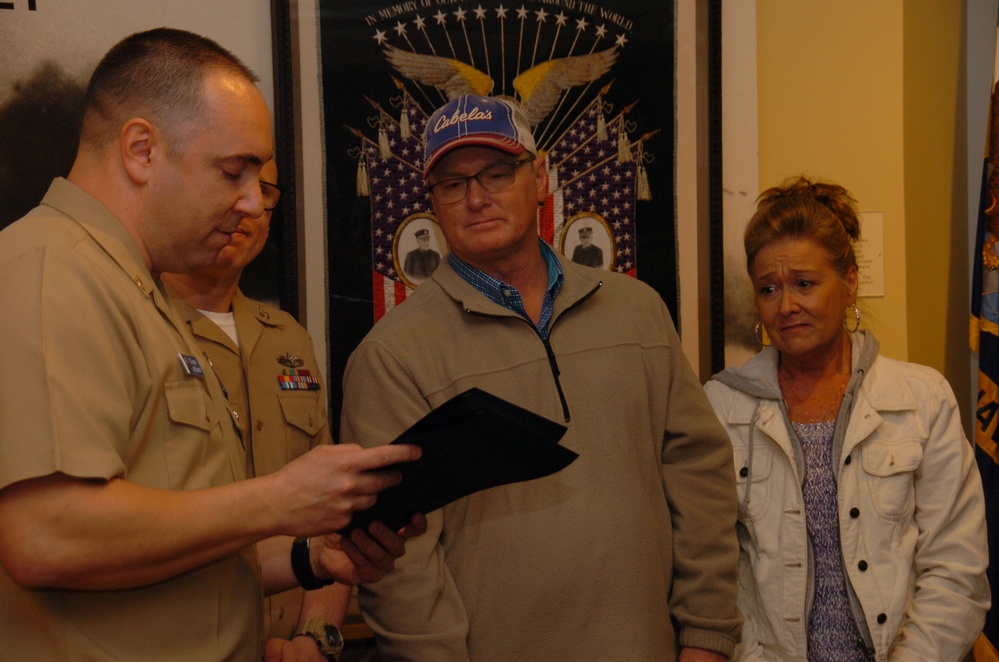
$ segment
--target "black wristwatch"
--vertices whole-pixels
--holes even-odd
[[[296,538],[292,544],[290,557],[292,569],[302,588],[306,590],[317,590],[335,582],[331,579],[321,579],[313,573],[310,551],[310,538],[305,538]]]
[[[319,618],[310,618],[299,627],[293,637],[304,636],[309,636],[315,641],[320,651],[328,662],[339,662],[343,646],[343,641],[339,629],[334,625]]]

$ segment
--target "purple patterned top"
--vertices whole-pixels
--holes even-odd
[[[808,662],[864,662],[871,659],[866,653],[849,606],[841,558],[838,524],[837,488],[831,465],[831,444],[835,428],[835,420],[815,423],[791,423],[803,450],[806,468],[803,495],[807,525],[813,547],[815,590],[809,625]]]

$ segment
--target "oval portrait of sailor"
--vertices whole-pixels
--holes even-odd
[[[442,257],[447,251],[446,241],[433,215],[426,213],[419,213],[406,217],[397,229],[393,244],[393,258],[396,270],[402,280],[407,286],[414,288],[431,275],[440,263]]]
[[[573,215],[563,226],[559,248],[561,253],[576,263],[601,269],[610,270],[614,268],[616,253],[613,232],[602,216],[594,212],[584,212]]]

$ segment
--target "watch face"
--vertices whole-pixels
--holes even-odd
[[[340,631],[336,626],[328,623],[323,623],[321,627],[315,628],[311,633],[316,642],[321,653],[329,660],[334,661],[338,660],[342,651],[343,644]]]
[[[310,618],[302,625],[295,636],[307,636],[314,640],[321,654],[330,662],[336,662],[341,655],[343,644],[341,634],[337,626],[318,618]]]
[[[339,649],[343,645],[340,631],[337,627],[331,624],[325,624],[324,631],[325,638],[329,646]]]

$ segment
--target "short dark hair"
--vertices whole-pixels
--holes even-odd
[[[186,31],[169,28],[157,28],[127,36],[109,50],[98,64],[89,81],[81,141],[95,147],[103,147],[116,138],[123,122],[132,117],[143,117],[168,132],[177,144],[183,141],[182,131],[176,130],[200,117],[204,109],[203,83],[208,74],[215,71],[227,71],[256,83],[260,79],[240,59],[211,39]]]
[[[853,246],[860,237],[860,224],[855,201],[844,187],[836,184],[812,180],[799,176],[787,179],[780,185],[765,190],[757,200],[757,210],[747,225],[744,235],[747,269],[751,277],[754,259],[762,248],[775,241],[787,238],[810,239],[827,251],[833,268],[843,277],[857,262]]]

